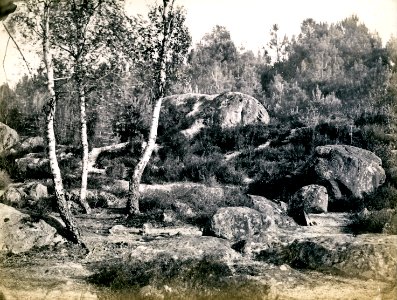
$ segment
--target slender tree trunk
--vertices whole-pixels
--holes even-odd
[[[91,214],[91,209],[86,199],[87,191],[88,169],[89,152],[88,141],[87,128],[86,105],[86,100],[84,90],[80,82],[77,82],[80,104],[80,109],[81,141],[83,149],[82,162],[81,187],[80,194],[80,202],[84,209],[87,214]]]
[[[66,229],[69,235],[68,238],[72,241],[81,245],[85,248],[86,247],[81,238],[80,232],[67,204],[63,186],[61,174],[56,155],[56,142],[54,128],[54,120],[56,108],[56,96],[54,86],[54,72],[52,62],[52,56],[50,51],[49,22],[49,8],[46,4],[44,15],[43,51],[45,64],[47,72],[47,86],[50,96],[47,109],[47,131],[48,153],[51,171],[52,172],[58,209],[62,220],[65,223]]]
[[[155,146],[157,136],[157,132],[162,102],[165,92],[167,76],[167,57],[166,52],[168,49],[168,35],[170,32],[172,25],[172,20],[167,20],[167,16],[172,10],[174,4],[174,0],[163,0],[163,13],[162,17],[163,23],[163,37],[159,54],[159,68],[157,71],[155,82],[156,86],[155,95],[156,102],[153,111],[152,119],[148,142],[138,164],[136,165],[132,176],[130,180],[128,201],[127,202],[127,212],[130,216],[139,213],[139,200],[140,196],[139,187],[144,170],[151,156]]]
[[[151,127],[149,135],[149,139],[144,151],[138,163],[135,167],[133,174],[130,179],[129,190],[129,194],[127,204],[127,214],[132,215],[139,213],[139,198],[140,196],[139,187],[141,180],[142,175],[155,147],[156,139],[161,107],[163,98],[159,98],[156,103],[153,112]]]

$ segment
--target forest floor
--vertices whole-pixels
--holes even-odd
[[[177,281],[159,281],[155,288],[153,284],[143,287],[109,287],[95,283],[91,279],[105,264],[117,260],[130,261],[137,257],[143,262],[159,254],[164,249],[156,249],[157,245],[169,246],[169,252],[181,257],[184,250],[172,247],[185,247],[191,240],[195,248],[194,241],[201,238],[202,233],[200,228],[190,225],[146,228],[125,226],[126,220],[120,209],[116,207],[94,209],[91,215],[80,214],[76,216],[81,229],[83,238],[90,250],[88,254],[76,246],[69,243],[65,243],[51,247],[33,250],[19,254],[3,254],[0,258],[0,299],[303,299],[396,299],[397,291],[396,282],[357,276],[312,270],[293,268],[287,264],[275,264],[257,260],[237,252],[229,257],[227,262],[233,271],[228,277],[235,277],[237,282],[247,280],[255,286],[235,293],[229,288],[222,297],[223,290],[219,285],[215,288],[217,293],[198,291],[191,292],[188,287],[182,290],[177,288]],[[353,239],[352,235],[335,229],[322,229],[318,227],[303,227],[296,231],[283,233],[296,235],[288,238],[316,237],[336,239]],[[371,243],[397,243],[396,236],[375,235],[362,235],[354,238]],[[107,276],[112,280],[121,274],[116,271]],[[335,216],[342,220],[345,216]],[[123,276],[132,276],[133,272]]]

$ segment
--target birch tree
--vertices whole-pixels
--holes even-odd
[[[56,40],[56,44],[60,49],[61,56],[59,63],[64,65],[64,76],[70,76],[74,81],[80,108],[80,128],[82,151],[82,166],[80,196],[79,200],[86,213],[92,212],[86,199],[88,173],[90,169],[90,160],[87,127],[87,115],[86,104],[89,96],[87,92],[88,91],[96,88],[89,85],[96,80],[94,70],[98,65],[98,61],[115,65],[121,61],[123,56],[122,49],[125,45],[130,43],[134,36],[130,30],[133,27],[128,23],[129,19],[125,16],[123,8],[123,1],[95,0],[76,0],[72,1],[64,1],[60,3],[59,14],[57,17],[57,23],[54,29]]]
[[[48,155],[54,184],[56,200],[61,219],[64,223],[70,240],[86,248],[75,220],[72,215],[66,200],[61,174],[56,154],[56,141],[54,129],[54,122],[57,100],[57,96],[55,88],[55,83],[53,57],[53,49],[50,19],[52,19],[54,8],[56,1],[48,0],[40,1],[33,0],[25,2],[25,13],[16,15],[14,21],[22,26],[26,26],[30,33],[30,39],[34,36],[39,39],[42,47],[42,55],[45,67],[45,71],[47,79],[47,87],[49,95],[45,108],[47,122],[46,131],[48,147]]]
[[[139,32],[143,38],[143,44],[140,48],[143,54],[142,59],[145,62],[151,62],[153,71],[151,74],[153,83],[152,90],[152,97],[154,104],[150,130],[147,142],[139,161],[135,167],[129,183],[129,192],[127,204],[127,214],[132,215],[139,213],[139,197],[140,199],[139,187],[143,173],[155,147],[160,113],[163,99],[170,87],[171,81],[177,77],[178,68],[185,59],[191,40],[187,27],[184,25],[185,17],[183,10],[179,7],[174,8],[174,0],[163,0],[161,5],[154,6],[149,13],[149,23],[140,28]]]

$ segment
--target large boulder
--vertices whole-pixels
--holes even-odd
[[[268,124],[270,120],[268,113],[263,105],[256,99],[248,95],[236,92],[230,92],[221,94],[214,99],[211,106],[215,108],[221,127],[225,128],[240,125],[247,125],[255,123]]]
[[[4,151],[9,149],[19,142],[19,136],[17,132],[13,129],[6,125],[2,123],[0,123],[0,153]]]
[[[25,192],[28,196],[30,200],[37,201],[44,198],[48,198],[49,197],[48,190],[47,186],[42,184],[38,182],[32,182],[32,183],[26,186],[25,188]]]
[[[361,199],[365,194],[373,192],[376,188],[383,184],[386,178],[381,159],[373,153],[367,150],[351,146],[343,145],[327,145],[316,147],[313,158],[306,167],[308,168],[305,175],[313,181],[326,187],[330,196],[330,203],[335,200],[342,200],[351,197]]]
[[[220,208],[212,218],[208,228],[205,230],[206,234],[210,234],[215,236],[233,241],[247,240],[255,236],[258,236],[265,231],[273,229],[274,227],[271,216],[267,216],[259,211],[246,207],[227,207],[225,208]]]
[[[267,199],[267,198],[255,195],[248,195],[252,202],[252,208],[268,217],[270,219],[272,226],[274,225],[280,228],[293,228],[297,225],[292,218],[287,215],[287,208],[284,202],[277,203],[273,201]]]
[[[299,190],[290,198],[289,205],[289,213],[295,220],[298,224],[303,225],[308,225],[306,220],[305,213],[322,213],[327,212],[328,206],[328,194],[326,189],[324,186],[316,185],[309,185],[303,187]]]
[[[182,134],[188,137],[192,137],[202,129],[209,126],[218,125],[223,128],[227,128],[242,125],[247,125],[255,123],[264,124],[268,124],[270,120],[268,113],[263,105],[256,99],[248,95],[237,92],[229,92],[218,95],[190,94],[175,95],[164,98],[165,107],[170,104],[176,107],[177,111],[188,118],[192,118],[192,122],[190,127],[180,128]]]
[[[233,92],[227,92],[229,93],[224,93],[214,98],[214,100],[207,102],[203,109],[204,118],[209,121],[209,125],[213,121],[217,122],[223,128],[233,127],[239,125],[247,125],[257,123],[268,124],[270,120],[269,115],[263,105],[255,98],[241,93]],[[215,116],[217,120],[213,120]]]
[[[35,247],[40,247],[63,242],[65,241],[59,234],[58,236],[56,229],[52,227],[42,220],[35,220],[28,215],[20,212],[13,208],[3,204],[0,204],[0,251],[5,251],[15,253],[19,253],[27,251]]]

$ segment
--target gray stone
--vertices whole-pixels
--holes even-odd
[[[1,197],[1,202],[8,205],[19,208],[21,208],[25,207],[27,203],[26,200],[27,195],[26,194],[23,190],[23,189],[13,186],[9,186]]]
[[[160,257],[170,256],[181,261],[196,259],[210,258],[219,261],[227,262],[241,257],[241,255],[232,249],[228,240],[207,236],[179,236],[172,239],[156,239],[140,244],[140,246],[134,249],[131,249],[128,260],[135,261],[152,261],[157,258]]]
[[[309,185],[303,187],[294,194],[291,198],[289,202],[289,214],[293,217],[298,224],[307,226],[309,225],[313,225],[306,213],[322,213],[327,212],[328,206],[328,196],[326,188],[322,186],[318,185]]]
[[[215,98],[212,102],[219,112],[218,113],[221,127],[232,127],[238,125],[246,125],[256,123],[264,124],[268,124],[270,120],[268,113],[262,104],[256,99],[248,95],[236,92],[230,92],[221,94]]]
[[[253,204],[252,208],[270,218],[272,225],[276,225],[278,227],[284,228],[288,228],[295,227],[296,223],[287,215],[287,211],[285,208],[285,203],[283,202],[276,203],[276,202],[269,200],[264,197],[259,196],[255,195],[248,195],[251,199]]]
[[[324,182],[333,199],[340,199],[347,196],[351,196],[362,199],[365,194],[373,192],[376,188],[383,184],[386,178],[381,159],[373,153],[367,150],[351,146],[343,145],[329,145],[325,146],[320,146],[315,149],[314,166],[314,171],[320,182]]]
[[[51,172],[50,168],[49,159],[45,158],[39,157],[41,155],[34,153],[30,153],[25,156],[21,158],[15,160],[19,174],[24,177],[31,178],[33,174],[35,178],[42,178],[47,177],[51,177]]]
[[[15,253],[19,253],[27,251],[35,247],[40,247],[54,244],[64,242],[63,238],[57,234],[56,229],[52,227],[42,220],[34,220],[28,215],[20,212],[14,208],[0,203],[0,251],[5,251]]]
[[[237,241],[251,238],[255,235],[259,235],[264,231],[273,229],[274,223],[271,216],[268,216],[253,209],[246,207],[227,207],[225,208],[220,208],[212,218],[209,228],[206,231],[211,234],[215,235],[217,237],[224,238],[233,241]]]
[[[119,198],[112,194],[108,192],[102,191],[101,190],[98,194],[98,198],[101,202],[106,204],[106,207],[113,206],[119,204],[120,200]]]
[[[6,125],[2,123],[0,123],[0,153],[6,150],[8,150],[19,142],[19,136],[17,132],[13,129]]]
[[[47,186],[44,185],[40,183],[33,183],[28,189],[26,192],[27,195],[28,193],[29,198],[36,201],[41,199],[44,198],[48,198],[49,196]]]
[[[37,137],[30,137],[26,139],[21,143],[20,148],[25,151],[31,151],[38,147],[45,147],[45,143],[46,145],[44,138],[39,136],[35,136]]]
[[[268,113],[265,108],[257,99],[245,94],[237,92],[228,92],[217,95],[191,94],[176,95],[170,96],[164,99],[164,103],[169,103],[177,107],[179,111],[186,111],[186,116],[194,119],[191,127],[183,129],[181,133],[190,138],[196,134],[202,129],[217,123],[224,128],[228,128],[240,125],[245,125],[257,123],[265,125],[269,123],[270,119]]]

